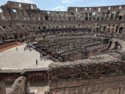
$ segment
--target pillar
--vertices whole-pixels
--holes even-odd
[[[0,94],[6,94],[6,90],[5,85],[3,78],[3,77],[0,76]],[[0,75],[1,75],[1,74],[0,73]]]

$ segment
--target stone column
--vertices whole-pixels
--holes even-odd
[[[6,94],[5,84],[3,79],[4,78],[0,76],[0,94]],[[1,74],[0,73],[0,75],[1,75]]]
[[[124,41],[125,39],[125,28],[123,28],[123,35],[122,33],[123,36]]]
[[[25,89],[26,93],[25,91],[26,94],[30,93],[30,83],[27,79],[26,84],[26,89],[25,87],[26,91]]]

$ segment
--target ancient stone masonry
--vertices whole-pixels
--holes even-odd
[[[49,77],[50,85],[49,83],[50,89],[50,93],[48,94],[85,94],[89,92],[89,94],[124,94],[125,92],[124,90],[125,86],[123,85],[125,77],[121,75],[124,75],[125,70],[124,65],[125,67],[125,63],[121,61],[121,57],[120,55],[116,53],[111,53],[113,54],[108,54],[98,55],[82,61],[81,60],[73,62],[59,63],[55,63],[51,65],[50,66],[49,73]],[[115,91],[119,92],[120,93],[114,93]],[[97,87],[101,87],[99,88],[97,90]],[[119,89],[123,89],[122,90],[119,91]],[[119,86],[120,84],[121,86],[120,88]],[[116,84],[117,86],[115,86]],[[95,89],[94,87],[95,85]],[[109,87],[109,91],[108,89]],[[117,83],[118,82],[120,83]]]
[[[0,43],[1,49],[5,47],[5,45],[11,45],[12,43],[25,42],[32,48],[40,53],[40,59],[44,60],[49,59],[53,60],[52,64],[47,68],[37,68],[37,66],[33,68],[21,69],[14,70],[12,69],[0,70],[0,94],[5,94],[6,92],[4,87],[4,83],[14,83],[11,88],[10,94],[29,94],[29,87],[28,83],[45,81],[49,81],[49,91],[45,92],[45,94],[125,94],[125,5],[108,6],[96,7],[68,7],[67,11],[53,11],[41,10],[34,4],[23,3],[8,1],[7,4],[0,6]],[[21,74],[26,74],[22,77]]]
[[[4,80],[2,76],[0,76],[0,94],[6,94],[6,92]]]
[[[55,58],[57,60],[61,62],[70,61],[72,61],[82,59],[88,58],[90,56],[96,55],[98,52],[99,54],[102,49],[104,53],[104,46],[106,50],[107,47],[108,49],[108,43],[106,43],[105,44],[104,39],[93,37],[85,37],[81,35],[82,36],[78,36],[74,35],[75,36],[63,36],[63,38],[58,38],[58,37],[55,39],[48,39],[41,41],[37,44],[35,44],[35,47],[41,50],[39,51],[42,52],[44,56],[45,55],[47,54],[53,56],[50,58]]]
[[[29,92],[29,87],[26,86],[29,86],[27,80],[27,78],[22,76],[23,77],[20,77],[16,80],[12,86],[12,91],[8,94],[28,94]]]
[[[4,5],[0,7],[0,21],[1,19],[0,26],[0,43],[4,43],[10,41],[16,41],[14,40],[22,41],[26,40],[29,41],[34,40],[38,40],[42,39],[42,37],[46,35],[51,37],[53,34],[56,35],[65,34],[65,35],[70,33],[71,34],[82,34],[83,32],[87,34],[87,33],[94,34],[94,33],[105,36],[113,36],[118,37],[124,39],[124,29],[125,25],[124,23],[125,17],[124,8],[125,10],[125,5],[112,6],[96,7],[70,7],[65,11],[60,12],[54,11],[45,11],[38,9],[36,5],[34,4],[19,3],[17,2],[8,1],[7,4]]]
[[[116,58],[113,58],[115,57],[107,54],[103,54],[105,55],[101,55],[93,57],[92,57],[83,61],[81,60],[73,62],[67,62],[63,64],[64,63],[55,63],[55,64],[53,63],[51,67],[50,65],[49,76],[49,80],[53,82],[53,81],[57,82],[56,81],[67,79],[67,80],[74,79],[98,79],[100,77],[110,76],[115,75],[113,76],[118,75],[124,74],[125,67],[124,69],[124,66],[123,68],[124,64],[120,59]],[[119,55],[117,54],[112,54],[116,57]]]
[[[124,42],[118,39],[112,39],[112,42],[119,42],[120,45],[122,45],[122,49],[119,50],[109,51],[104,54],[103,52],[103,54],[90,57],[87,59],[70,62],[61,63],[59,62],[54,63],[50,65],[49,74],[49,83],[50,88],[49,90],[49,94],[89,94],[124,94],[125,92],[124,90],[125,86],[123,83],[125,82],[125,79],[124,74],[125,70],[124,65],[125,67],[124,56]]]
[[[0,75],[2,76],[5,83],[10,83],[11,84],[19,77],[21,77],[19,76],[23,73],[25,73],[25,75],[27,75],[28,82],[29,80],[31,83],[34,82],[39,82],[46,81],[44,82],[48,81],[48,72],[47,74],[48,69],[27,69],[25,70],[4,70],[0,71]]]

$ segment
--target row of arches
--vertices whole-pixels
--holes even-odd
[[[98,27],[94,28],[94,31],[98,33],[99,32],[105,33],[103,32],[107,33],[118,34],[123,34],[124,30],[124,27],[120,26],[111,27],[103,26],[102,27]]]
[[[90,20],[90,21],[93,20],[110,20],[108,19],[113,20],[121,20],[125,19],[125,13],[124,12],[119,10],[120,11],[113,11],[107,10],[109,11],[97,12],[85,12],[87,11],[83,12],[75,12],[71,11],[70,13],[61,14],[60,12],[60,14],[56,14],[52,13],[50,15],[50,13],[45,15],[45,19],[43,20],[65,20],[63,21],[68,20],[70,21],[75,20],[87,20],[85,21]]]

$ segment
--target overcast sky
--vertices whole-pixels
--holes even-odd
[[[93,6],[99,6],[114,5],[120,5],[125,4],[125,0],[10,0],[12,1],[23,2],[28,3],[32,3],[37,5],[39,9],[40,8],[42,10],[57,10],[62,11],[67,10],[68,6],[76,6],[80,7]],[[1,5],[5,4],[8,0],[0,0],[0,5]]]

